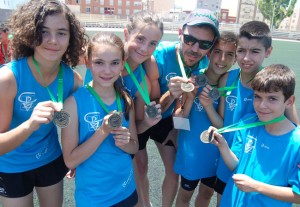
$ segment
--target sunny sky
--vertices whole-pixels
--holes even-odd
[[[236,15],[238,0],[222,0],[222,3],[221,8],[225,9],[229,9],[231,17],[232,16],[236,16]],[[196,4],[197,0],[175,0],[176,3],[175,3],[178,7],[182,7],[185,10],[193,10],[196,6]],[[300,6],[300,0],[298,0],[296,6],[294,7],[299,8]]]

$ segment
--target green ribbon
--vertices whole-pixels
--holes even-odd
[[[259,126],[266,125],[276,123],[281,121],[285,119],[286,118],[283,114],[282,116],[278,117],[266,122],[262,122],[262,121],[238,126],[237,125],[241,122],[233,124],[216,130],[216,132],[221,134],[222,133],[230,132],[245,129]],[[244,122],[252,119],[257,117],[257,115],[255,116],[253,116],[245,120],[242,120],[242,122]],[[237,126],[238,127],[234,127],[236,126]]]
[[[87,86],[87,88],[93,96],[94,96],[101,106],[107,113],[108,115],[110,112],[107,107],[104,103],[101,98],[97,93],[91,86],[91,81]],[[115,91],[116,95],[117,102],[118,112],[121,112],[122,110],[121,102],[119,93]]]
[[[44,86],[47,90],[50,97],[53,102],[56,102],[61,104],[61,108],[63,105],[63,72],[61,64],[60,63],[60,67],[58,77],[58,101],[57,101],[52,93],[46,84],[45,80],[44,79],[39,66],[33,55],[32,58],[32,59],[36,69],[40,76],[45,86]]]
[[[126,61],[125,66],[125,67],[127,71],[134,83],[141,95],[147,106],[148,105],[150,104],[150,98],[148,89],[145,77],[145,74],[142,68],[141,69],[142,81],[144,89],[144,91],[138,82],[130,67],[128,63]],[[140,64],[139,67],[141,67]]]

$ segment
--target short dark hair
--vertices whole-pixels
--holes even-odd
[[[235,45],[236,47],[237,45],[238,39],[237,35],[233,32],[227,31],[223,31],[220,33],[220,37],[216,39],[216,41],[211,49],[211,51],[213,50],[215,45],[216,45],[221,41],[223,41],[227,43],[231,43]]]
[[[293,71],[289,68],[286,66],[282,64],[273,64],[269,66],[268,66],[256,74],[256,75],[251,84],[252,88],[254,91],[265,92],[275,92],[282,91],[285,98],[285,101],[293,95],[294,95],[295,87],[295,75]]]
[[[3,23],[1,24],[0,25],[0,30],[4,32],[8,32],[9,30],[10,29],[6,26],[7,25]]]
[[[252,39],[256,39],[257,40],[263,44],[266,50],[270,48],[272,45],[272,39],[271,32],[268,25],[266,23],[259,21],[250,21],[241,26],[239,33],[239,38],[245,37],[246,38],[250,40]]]

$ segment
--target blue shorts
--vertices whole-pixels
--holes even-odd
[[[34,187],[45,187],[53,185],[59,183],[64,177],[68,171],[63,159],[62,155],[50,163],[35,169],[23,172],[17,173],[6,173],[0,172],[0,195],[5,197],[12,198],[24,197],[32,192]]]

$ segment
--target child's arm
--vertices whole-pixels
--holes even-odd
[[[162,118],[161,113],[160,104],[156,104],[154,101],[150,103],[150,106],[154,106],[156,107],[158,111],[158,115],[154,118],[150,118],[145,114],[144,115],[144,119],[142,120],[136,120],[136,123],[137,133],[140,134],[144,132],[150,128],[151,127],[158,123],[161,119]],[[146,108],[148,106],[144,105],[144,109],[143,113],[145,113]]]
[[[227,143],[227,142],[224,137],[220,134],[216,132],[216,128],[212,127],[211,126],[208,130],[208,134],[209,133],[212,131],[213,131],[213,135],[214,139],[213,139],[212,143],[217,146],[225,163],[227,166],[231,171],[235,170],[237,166],[239,161],[236,155],[232,152]]]
[[[78,121],[77,110],[77,105],[75,100],[73,96],[70,96],[64,103],[64,110],[69,113],[72,121],[70,123],[67,127],[62,129],[62,143],[63,155],[66,165],[69,169],[73,169],[90,157],[98,148],[102,143],[108,136],[111,130],[107,122],[109,115],[105,116],[102,124],[95,132],[90,138],[83,143],[79,145]]]
[[[135,154],[138,150],[138,143],[137,132],[135,122],[134,106],[130,109],[129,120],[129,129],[125,128],[126,127],[121,127],[111,131],[112,134],[114,134],[115,144],[118,147],[124,151],[130,154]]]
[[[218,114],[213,104],[213,100],[208,96],[209,91],[213,89],[212,88],[211,86],[207,84],[203,89],[201,93],[198,95],[199,99],[207,114],[209,119],[214,127],[219,128],[223,127],[223,121],[222,117]]]
[[[17,86],[15,78],[11,70],[5,66],[1,68],[0,83],[0,156],[15,149],[27,140],[30,135],[35,131],[43,124],[48,124],[52,121],[54,112],[60,110],[58,105],[51,101],[46,101],[38,103],[34,108],[31,115],[29,119],[25,121],[15,128],[10,130],[10,125],[12,120],[14,107],[14,101],[16,97],[17,91]]]
[[[150,81],[151,87],[150,99],[153,100],[157,100],[161,97],[159,81],[158,80],[159,78],[158,67],[155,59],[152,55],[151,58],[150,58],[143,63],[143,65],[145,69],[147,75]]]
[[[183,93],[182,96],[182,104],[180,108],[180,104],[177,104],[177,105],[174,115],[180,117],[185,117],[185,118],[189,117],[190,112],[193,105],[194,101],[198,88],[195,88],[194,91],[187,93]],[[180,101],[177,98],[178,102]]]
[[[287,202],[296,203],[300,204],[300,195],[297,194],[293,192],[291,187],[285,187],[272,185],[268,184],[255,180],[248,176],[244,174],[236,174],[232,177],[236,185],[239,189],[240,190],[244,192],[256,192],[265,195],[274,199],[275,199]]]

